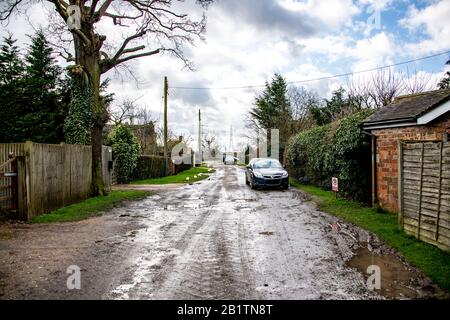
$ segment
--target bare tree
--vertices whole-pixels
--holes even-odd
[[[129,99],[125,99],[119,104],[117,106],[114,111],[110,112],[110,117],[114,124],[117,125],[123,124],[127,122],[128,121],[132,122],[135,113],[136,107],[133,101]]]
[[[370,92],[370,87],[367,81],[361,81],[361,79],[355,80],[357,79],[352,78],[347,85],[347,91],[348,99],[352,101],[359,106],[360,109],[369,108],[373,107],[372,100]]]
[[[113,123],[117,125],[126,123],[131,125],[136,124],[144,125],[156,122],[153,118],[150,110],[146,107],[137,105],[136,101],[128,98],[125,98],[122,102],[118,104],[114,110],[110,112],[110,117]]]
[[[151,112],[146,106],[141,106],[143,107],[139,107],[138,110],[136,120],[137,118],[137,124],[146,125],[151,123],[155,123],[156,121],[153,117],[152,113]]]
[[[370,97],[375,108],[380,108],[385,106],[389,104],[403,91],[404,87],[404,82],[400,76],[396,74],[393,70],[389,69],[387,71],[384,69],[373,74],[370,85],[369,85],[367,94]]]
[[[430,90],[432,89],[430,76],[425,73],[415,71],[410,73],[408,68],[406,72],[395,72],[391,69],[387,70],[383,69],[373,74],[367,79],[356,78],[352,78],[347,87],[348,96],[352,103],[362,108],[380,108],[385,106],[392,102],[397,97],[403,94],[414,94]]]
[[[214,135],[210,133],[207,133],[203,136],[202,141],[202,146],[203,148],[207,148],[208,155],[211,155],[211,152],[216,144],[217,144],[217,137]]]
[[[285,119],[288,121],[287,125],[289,125],[291,131],[291,135],[296,133],[302,131],[306,130],[310,128],[314,125],[314,121],[311,119],[310,114],[311,109],[323,105],[323,99],[320,98],[316,92],[307,89],[303,87],[290,86],[287,92],[288,98],[290,102],[290,119]]]
[[[80,13],[79,21],[81,27],[73,27],[70,31],[73,42],[74,57],[70,52],[66,52],[67,61],[75,61],[76,67],[69,69],[81,77],[93,92],[93,99],[92,108],[95,118],[92,130],[92,195],[99,195],[105,192],[102,175],[102,130],[108,119],[106,107],[101,104],[100,93],[101,76],[111,70],[133,59],[155,55],[162,52],[167,52],[182,60],[187,68],[191,68],[190,61],[183,55],[183,45],[193,43],[195,39],[202,39],[202,35],[205,30],[206,19],[204,15],[198,19],[192,19],[186,14],[180,13],[176,6],[178,1],[172,0],[23,0],[5,0],[0,2],[0,21],[9,20],[13,13],[27,8],[37,2],[51,3],[58,14],[60,23],[71,18],[74,11],[73,6],[77,6]],[[100,22],[108,23],[112,28],[108,36],[98,33]],[[198,4],[205,7],[214,0],[195,0]],[[117,34],[122,35],[122,40],[117,41]],[[67,27],[58,26],[65,31],[69,31]]]
[[[431,80],[431,76],[428,74],[421,72],[414,71],[411,75],[408,68],[404,77],[404,93],[409,94],[414,94],[432,90]]]
[[[305,119],[308,115],[310,108],[321,104],[322,102],[317,93],[313,91],[307,89],[303,87],[293,86],[288,87],[288,97],[290,101],[290,109],[291,115],[294,120],[301,120]]]

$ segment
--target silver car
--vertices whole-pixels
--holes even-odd
[[[250,185],[252,189],[256,189],[258,187],[280,187],[284,189],[289,189],[289,175],[278,160],[269,158],[255,158],[257,159],[252,159],[246,168],[246,184]]]

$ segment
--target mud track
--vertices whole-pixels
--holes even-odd
[[[374,235],[317,210],[305,194],[295,190],[252,190],[245,185],[242,168],[218,165],[216,173],[209,179],[196,184],[171,188],[141,201],[130,203],[106,213],[101,217],[75,223],[36,226],[16,224],[0,226],[0,298],[5,299],[219,299],[394,299],[445,297],[444,293],[418,271],[410,266],[393,250],[383,244]],[[365,270],[369,265],[375,263],[382,264],[382,290],[372,291],[367,288]],[[81,268],[82,290],[68,290],[66,286],[66,268],[70,265],[77,265]]]

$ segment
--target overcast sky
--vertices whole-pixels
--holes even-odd
[[[153,56],[136,61],[131,64],[135,74],[141,81],[139,85],[132,79],[115,77],[113,73],[107,74],[113,80],[109,89],[115,93],[117,103],[126,98],[139,98],[138,103],[152,111],[154,118],[162,119],[163,76],[168,75],[169,86],[208,87],[226,87],[262,85],[276,72],[283,74],[290,82],[356,71],[400,62],[450,50],[450,0],[380,0],[217,0],[207,11],[208,22],[205,42],[198,41],[195,47],[187,48],[186,53],[196,66],[195,73],[183,69],[183,64],[170,56]],[[240,132],[244,127],[244,119],[260,89],[210,90],[183,90],[171,88],[169,94],[169,126],[175,133],[196,136],[198,107],[202,109],[205,124],[204,131],[220,135],[224,144],[228,144],[230,125],[234,127],[236,143]],[[426,73],[433,82],[441,78],[446,69],[444,65],[449,56],[442,56],[407,65],[408,70]],[[8,26],[1,28],[2,36],[8,30],[23,43],[32,30],[24,18],[20,16],[11,20]],[[329,97],[331,92],[347,82],[346,78],[309,82],[304,85],[315,90],[323,97]],[[36,26],[45,26],[48,14],[38,4],[29,11],[30,20]],[[181,9],[187,13],[198,14],[200,9],[192,1],[186,0]],[[378,25],[377,12],[381,18]],[[398,71],[407,69],[403,65]]]

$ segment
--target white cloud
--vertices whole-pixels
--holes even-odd
[[[392,58],[396,56],[397,47],[395,45],[395,40],[391,34],[384,32],[380,32],[375,35],[366,39],[358,40],[355,45],[351,50],[351,55],[358,60],[353,65],[353,71],[364,70],[370,68],[379,67],[393,62]]]
[[[329,28],[337,28],[351,25],[353,16],[360,13],[360,9],[356,6],[352,0],[310,0],[299,2],[301,1],[289,0],[281,0],[281,4],[285,7],[296,12],[306,13],[319,20],[326,26]]]
[[[411,5],[405,18],[400,21],[400,25],[407,28],[411,32],[422,32],[426,34],[427,38],[418,42],[408,44],[407,50],[412,51],[419,55],[449,49],[450,47],[450,26],[449,22],[450,12],[450,1],[446,0],[441,0],[432,3],[428,6],[422,9],[417,9],[416,5]]]

